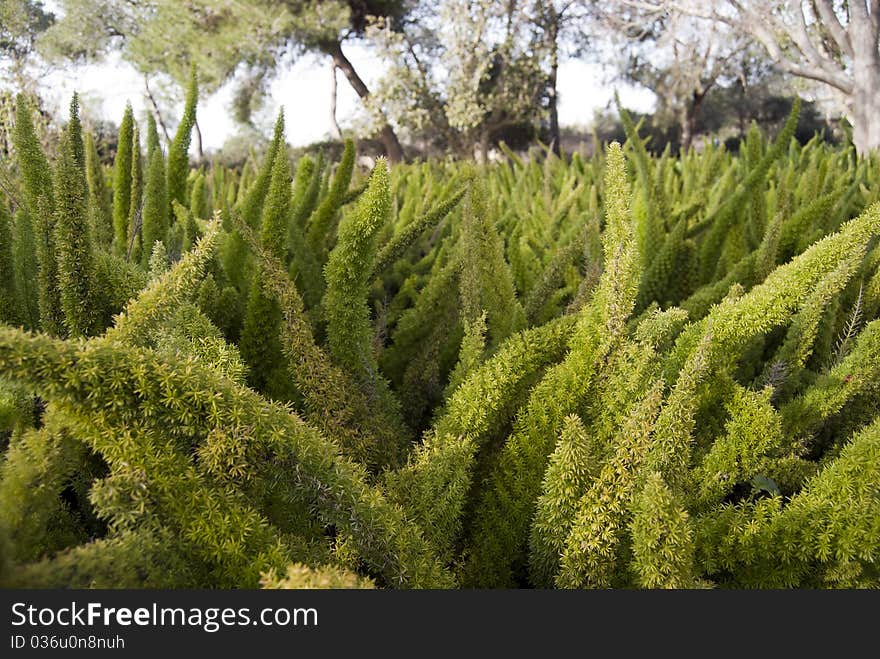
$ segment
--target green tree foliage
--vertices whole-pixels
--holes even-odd
[[[33,0],[4,0],[0,5],[0,58],[9,62],[17,84],[27,78],[24,68],[35,47],[37,39],[53,22],[53,15],[47,11],[41,2]]]
[[[167,73],[181,89],[191,84],[191,66],[198,68],[202,85],[207,93],[213,93],[228,80],[235,82],[232,110],[237,121],[250,124],[253,113],[265,96],[267,83],[283,64],[282,59],[269,54],[283,52],[312,52],[332,59],[345,74],[354,91],[366,103],[371,97],[369,89],[344,51],[344,41],[362,37],[374,18],[388,18],[396,31],[400,30],[415,5],[405,0],[382,0],[366,2],[351,0],[296,1],[280,5],[272,0],[255,0],[247,4],[228,5],[221,11],[198,4],[182,4],[174,0],[147,2],[137,0],[119,5],[99,0],[63,0],[64,14],[41,39],[41,53],[50,58],[75,58],[96,59],[115,51],[144,74]],[[404,160],[403,150],[391,126],[383,119],[376,130],[389,158],[396,162]],[[169,184],[170,199],[186,203]],[[177,165],[168,165],[176,177]],[[90,35],[84,44],[83,34]]]

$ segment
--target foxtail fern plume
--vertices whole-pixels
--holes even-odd
[[[194,295],[216,246],[219,232],[219,220],[215,218],[207,227],[205,234],[194,249],[186,253],[172,268],[155,279],[135,300],[131,301],[117,318],[114,326],[105,333],[103,340],[119,342],[134,345],[146,345],[150,336],[167,317],[184,301]]]
[[[679,589],[695,587],[695,544],[689,516],[677,501],[658,473],[654,472],[647,476],[644,486],[635,498],[632,505],[633,513],[629,529],[632,536],[633,568],[638,586],[645,588]]]
[[[21,321],[26,329],[36,330],[40,325],[39,284],[37,253],[33,225],[29,214],[25,207],[19,207],[14,216],[14,225],[12,229],[12,244],[15,287],[19,295]]]
[[[479,176],[475,174],[471,180],[465,203],[461,240],[462,257],[461,262],[462,273],[460,282],[463,317],[465,324],[474,327],[482,312],[486,313],[486,322],[490,346],[495,347],[511,334],[525,326],[525,316],[520,303],[517,299],[510,268],[504,257],[503,244],[488,213],[485,187]]]
[[[374,334],[368,302],[370,278],[376,254],[378,233],[388,221],[391,207],[388,166],[384,159],[379,159],[371,175],[368,187],[351,213],[340,223],[337,242],[324,269],[327,287],[322,304],[327,322],[327,344],[334,361],[352,375],[365,395],[376,400],[393,428],[403,428],[399,402],[392,392],[387,381],[380,371],[374,347]],[[385,447],[389,455],[395,455],[408,441],[408,434],[401,430],[394,445]]]
[[[143,161],[140,144],[140,132],[136,125],[133,130],[132,145],[132,155],[131,190],[127,232],[128,242],[125,249],[125,256],[127,261],[139,262],[141,258],[141,242],[143,189],[144,185],[143,174]]]
[[[467,187],[463,186],[446,199],[436,204],[425,214],[409,224],[382,247],[377,256],[372,276],[378,276],[388,268],[395,261],[400,258],[408,247],[424,232],[434,227],[446,218],[461,201],[467,192]]]
[[[376,253],[377,234],[388,221],[391,209],[388,166],[384,160],[379,160],[372,173],[369,186],[350,216],[346,217],[340,225],[338,242],[329,257],[325,270],[327,289],[324,300],[329,347],[336,361],[357,376],[365,384],[376,387],[378,368],[373,350],[372,329],[367,301],[369,279]]]
[[[274,162],[278,153],[284,151],[284,127],[283,112],[279,112],[274,128],[273,137],[265,154],[255,181],[247,185],[243,174],[240,184],[241,198],[236,204],[236,210],[243,218],[246,224],[253,229],[257,229],[260,225],[262,209],[270,186]],[[249,256],[243,238],[234,227],[222,246],[222,258],[224,270],[232,284],[246,297],[249,293],[252,280]]]
[[[880,479],[878,453],[880,449],[880,421],[874,421],[849,439],[838,457],[807,482],[799,493],[783,506],[779,495],[727,506],[711,515],[697,519],[695,538],[695,561],[708,575],[727,587],[802,588],[834,587],[864,588],[876,583],[877,571],[873,559],[880,547],[880,536],[876,524],[878,509],[876,493]]]
[[[629,507],[634,497],[660,405],[663,383],[658,381],[625,420],[614,442],[614,453],[603,466],[593,482],[576,504],[576,512],[571,521],[571,528],[560,557],[560,569],[556,576],[556,585],[562,588],[588,587],[603,588],[611,587],[619,579],[618,564],[623,532],[628,520]]]
[[[451,395],[444,413],[440,416],[407,466],[387,476],[389,494],[412,511],[423,528],[434,529],[433,544],[441,551],[449,551],[460,536],[463,521],[462,516],[476,466],[475,458],[478,450],[489,444],[510,421],[533,383],[545,368],[562,358],[574,327],[574,318],[562,317],[543,326],[516,334],[503,344],[495,354],[469,375]]]
[[[85,135],[86,174],[88,189],[88,207],[91,230],[96,244],[108,249],[113,243],[113,229],[112,200],[109,190],[105,182],[104,171],[97,152],[94,135],[90,132]]]
[[[36,249],[35,253],[38,266],[38,292],[40,323],[43,331],[57,335],[63,334],[63,316],[58,285],[58,271],[55,256],[54,222],[55,212],[55,200],[51,170],[34,129],[30,105],[23,93],[16,96],[16,123],[13,137],[18,163],[22,173],[22,180],[29,217],[33,223]]]
[[[323,152],[319,152],[317,158],[313,159],[307,154],[300,159],[297,168],[297,179],[294,194],[292,223],[298,225],[304,232],[307,227],[307,221],[317,206],[321,185],[324,163]]]
[[[276,299],[267,295],[260,283],[263,275],[258,266],[251,284],[240,344],[243,357],[251,367],[251,385],[275,398],[289,398],[293,396],[290,379],[284,364],[279,336],[281,321],[281,310]],[[286,245],[287,223],[290,215],[291,183],[289,162],[286,154],[280,148],[275,157],[269,188],[263,211],[260,239],[262,248],[275,259],[282,262],[286,261]],[[279,115],[277,126],[283,131],[283,115]]]
[[[622,335],[625,323],[634,308],[638,283],[638,270],[639,254],[630,213],[630,195],[623,152],[619,145],[613,142],[608,149],[605,179],[606,199],[605,203],[606,231],[602,241],[605,267],[605,272],[600,280],[592,305],[610,337],[616,338]]]
[[[316,173],[316,162],[309,154],[304,154],[297,163],[292,205],[292,223],[297,225],[302,230],[307,218],[312,212],[315,199],[309,194],[313,187],[312,182]],[[316,187],[313,192],[317,193]]]
[[[281,262],[256,238],[240,216],[236,216],[237,228],[257,255],[261,272],[260,283],[266,296],[280,305],[284,318],[284,326],[279,328],[281,344],[288,370],[279,370],[280,376],[286,375],[296,386],[305,407],[307,420],[338,443],[342,451],[375,472],[384,466],[398,462],[397,448],[401,437],[406,435],[398,419],[392,418],[376,399],[365,396],[349,373],[333,364],[329,356],[317,343],[306,313],[302,297],[283,269]]]
[[[184,111],[173,140],[169,146],[167,168],[167,193],[169,205],[176,201],[181,204],[189,206],[189,200],[186,195],[189,160],[188,154],[192,131],[196,121],[196,109],[198,97],[198,87],[196,71],[194,66],[190,74],[189,84],[187,88]]]
[[[25,94],[17,94],[16,99],[16,120],[13,136],[18,165],[21,169],[25,200],[32,215],[42,208],[52,213],[54,206],[53,188],[50,167],[35,130],[33,122],[31,105]]]
[[[346,140],[343,154],[326,195],[309,219],[307,239],[313,252],[322,262],[331,242],[331,231],[335,226],[334,221],[338,213],[351,180],[355,157],[354,143],[350,140]]]
[[[573,520],[577,511],[578,501],[590,482],[596,475],[598,456],[592,454],[587,431],[579,417],[572,415],[566,417],[560,439],[549,461],[542,488],[542,494],[537,503],[537,510],[530,537],[530,577],[533,584],[545,587],[551,586],[559,567],[559,561]]]
[[[83,177],[85,177],[86,165],[85,149],[82,125],[79,115],[80,106],[78,93],[74,92],[71,102],[69,112],[69,120],[65,130],[69,140],[69,147],[72,151],[71,155],[73,163],[80,171]]]
[[[156,120],[152,112],[147,112],[147,124],[146,145],[147,149],[146,154],[146,161],[148,164],[151,160],[153,153],[161,149],[161,144],[157,128]]]
[[[0,194],[0,323],[17,325],[22,322],[23,306],[16,282],[12,240],[12,218],[7,207],[5,198]]]
[[[261,575],[260,584],[261,588],[268,589],[371,589],[377,587],[371,579],[362,577],[344,568],[331,565],[313,567],[300,563],[287,566],[286,570],[281,576],[273,571]]]
[[[86,200],[87,190],[84,163],[77,159],[83,156],[82,134],[78,129],[78,104],[75,96],[71,106],[71,120],[63,138],[60,158],[57,166],[55,179],[58,185],[56,204],[55,239],[57,247],[58,279],[61,305],[64,315],[64,324],[68,335],[75,337],[92,335],[99,330],[99,307],[91,233]]]
[[[260,483],[283,485],[307,499],[327,521],[352,536],[359,555],[393,586],[448,587],[454,583],[432,555],[418,529],[406,523],[405,514],[365,484],[362,469],[339,457],[336,447],[285,409],[269,403],[254,393],[195,363],[166,360],[154,352],[103,341],[84,346],[30,335],[14,329],[0,329],[0,366],[11,379],[37,387],[42,394],[58,401],[78,432],[127,480],[149,474],[158,520],[176,530],[196,559],[207,562],[216,582],[229,585],[236,574],[246,583],[257,576],[253,573],[290,562],[291,551],[252,504],[260,499],[260,490],[250,491],[245,478],[239,488],[221,489],[208,485],[207,465],[194,465],[188,450],[182,451],[179,441],[215,442],[212,452],[235,451],[235,439],[245,432],[249,438],[239,459]],[[98,401],[111,390],[134,405],[108,408]],[[163,429],[176,428],[177,437],[163,439]],[[69,378],[71,367],[81,377]]]
[[[132,163],[134,155],[134,121],[131,106],[127,105],[119,130],[117,151],[114,163],[113,200],[114,252],[119,255],[124,255],[128,247],[129,233],[129,216],[131,207],[132,179]]]
[[[259,226],[261,217],[261,210],[269,190],[274,163],[277,155],[284,152],[284,114],[281,110],[274,125],[273,137],[265,154],[255,181],[247,187],[245,197],[239,205],[239,209],[247,224],[255,229]]]
[[[145,196],[142,214],[142,259],[145,265],[148,261],[157,241],[166,243],[169,224],[168,210],[169,206],[167,198],[165,164],[163,154],[159,148],[154,148],[149,158],[145,187]]]
[[[197,174],[192,184],[189,207],[194,218],[206,218],[210,213],[206,185],[206,178],[204,172],[200,170]]]

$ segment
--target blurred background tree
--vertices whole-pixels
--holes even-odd
[[[853,109],[873,107],[856,75],[870,80],[870,66],[856,63],[861,38],[876,33],[876,16],[864,2],[810,1],[767,4],[728,0],[706,3],[666,0],[401,0],[253,0],[247,3],[212,0],[73,0],[0,0],[0,66],[12,89],[35,89],[35,71],[118,57],[132,64],[143,78],[143,94],[167,140],[176,127],[171,124],[191,66],[197,66],[203,98],[227,86],[232,88],[232,111],[241,131],[228,142],[237,149],[233,161],[244,161],[250,146],[265,142],[255,119],[275,80],[308,53],[322,59],[331,75],[331,140],[339,143],[343,135],[336,116],[336,81],[340,72],[362,102],[363,118],[347,132],[374,140],[362,143],[370,153],[386,153],[393,161],[409,156],[449,154],[486,159],[500,141],[520,151],[542,142],[558,153],[582,142],[588,149],[592,132],[559,126],[559,67],[572,60],[595,62],[608,71],[607,85],[632,84],[653,91],[654,109],[642,125],[653,150],[697,148],[709,133],[734,149],[752,121],[773,132],[797,93],[817,101],[805,107],[799,137],[806,140],[817,130],[836,137],[831,120],[847,112],[854,124],[853,139],[861,150],[869,149],[879,115]],[[382,72],[372,87],[347,53],[354,44],[374,55]],[[598,138],[620,135],[613,110],[594,122]],[[95,116],[88,127],[99,134],[115,134]],[[0,149],[9,149],[4,139],[0,114]],[[196,125],[196,146],[201,151],[200,126]],[[772,29],[777,41],[767,41],[766,29]],[[823,90],[837,90],[821,103]],[[100,151],[112,154],[112,139]],[[9,105],[0,99],[0,113]]]
[[[93,60],[118,49],[144,76],[148,92],[161,119],[158,105],[149,87],[150,75],[165,74],[184,90],[191,64],[198,68],[201,87],[209,94],[230,80],[236,84],[234,110],[237,121],[247,123],[265,91],[271,76],[303,52],[319,52],[329,56],[362,100],[369,99],[370,91],[342,48],[346,41],[363,35],[369,21],[377,18],[388,18],[391,24],[403,24],[412,3],[405,0],[289,0],[283,1],[261,0],[245,3],[231,3],[202,0],[179,1],[175,0],[131,0],[127,2],[108,0],[62,0],[64,15],[52,25],[42,40],[43,51],[49,58]],[[393,160],[403,159],[403,150],[392,127],[386,122],[377,129],[387,154]],[[89,39],[82,39],[83,34],[94,35]]]

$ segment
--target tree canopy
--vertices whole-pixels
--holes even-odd
[[[342,1],[288,0],[284,2],[261,0],[245,3],[218,3],[211,0],[194,0],[185,4],[174,0],[134,0],[124,3],[107,0],[63,0],[64,14],[47,32],[42,40],[43,52],[51,58],[96,59],[116,49],[143,74],[151,74],[160,71],[168,75],[182,88],[187,84],[190,67],[196,66],[204,91],[210,93],[232,80],[236,87],[234,106],[237,120],[247,122],[273,74],[304,52],[320,52],[332,57],[361,98],[367,98],[369,91],[341,49],[345,41],[363,34],[370,16],[386,17],[395,24],[404,22],[412,3],[407,0],[354,0]],[[390,126],[379,129],[390,157],[400,160],[402,151]],[[94,35],[90,40],[81,39],[82,34]]]

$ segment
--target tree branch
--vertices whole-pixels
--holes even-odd
[[[852,45],[848,33],[840,22],[838,17],[833,8],[833,0],[813,0],[813,5],[824,25],[828,28],[829,32],[837,45],[845,55],[851,58],[854,56]]]
[[[880,33],[880,0],[870,0],[869,10],[870,12],[870,20],[876,36]]]
[[[741,31],[754,36],[764,47],[780,69],[793,75],[825,83],[847,94],[852,93],[853,83],[841,69],[831,69],[826,66],[818,66],[812,62],[803,66],[790,59],[784,51],[774,30],[786,34],[794,39],[791,31],[774,16],[766,11],[757,12],[737,0],[729,0],[730,5],[740,13],[740,20],[728,23]]]
[[[777,30],[784,30],[807,61],[815,68],[824,71],[830,76],[836,76],[844,73],[844,69],[829,57],[824,56],[819,52],[812,41],[807,29],[803,3],[801,0],[793,0],[796,7],[792,7],[792,12],[794,16],[794,26],[790,29],[786,29],[786,25],[769,11],[760,11],[760,17],[773,22]]]
[[[866,23],[869,21],[869,16],[867,6],[865,0],[852,0],[847,3],[850,13],[850,22],[851,24],[859,22]]]
[[[342,133],[337,118],[337,77],[336,73],[337,67],[335,62],[331,59],[330,65],[331,79],[330,106],[330,118],[331,136],[338,141],[342,141]]]
[[[167,127],[163,119],[157,103],[151,91],[149,84],[149,79],[147,73],[144,76],[144,83],[147,96],[155,112],[158,123],[162,130],[166,140],[166,144],[171,144],[171,139]]]
[[[875,0],[853,0],[847,4],[851,8],[850,23],[850,30],[854,32],[855,38],[872,48],[876,49],[878,41],[878,30],[880,30],[880,20],[878,20],[878,9],[880,9],[880,3]]]

